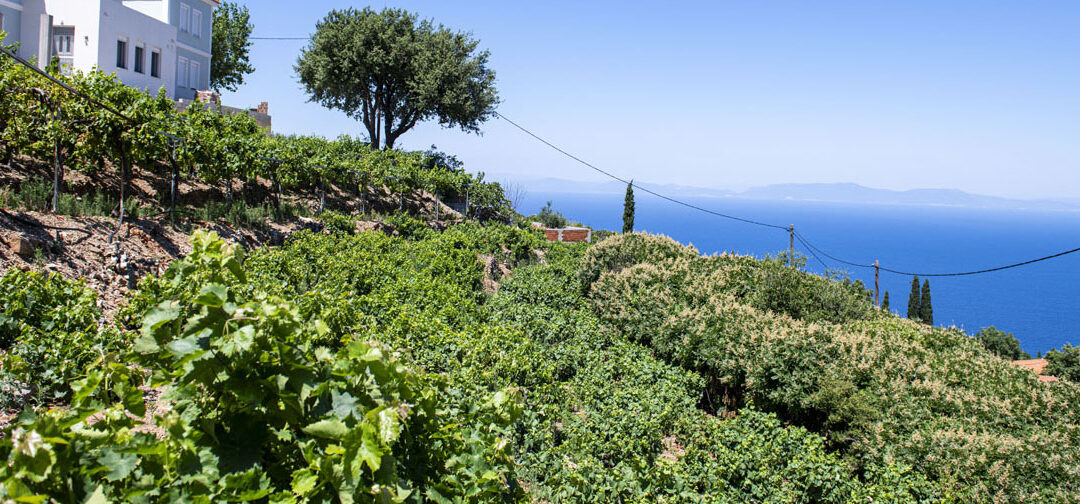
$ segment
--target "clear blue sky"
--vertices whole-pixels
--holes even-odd
[[[756,185],[796,182],[852,182],[883,188],[943,187],[1012,197],[1080,197],[1080,1],[979,1],[711,2],[707,3],[434,1],[374,2],[372,7],[403,7],[457,30],[471,31],[490,52],[502,101],[499,111],[577,155],[622,175],[644,181],[738,189]],[[363,126],[341,114],[308,102],[292,68],[304,41],[255,41],[252,58],[256,71],[238,92],[224,95],[226,104],[245,106],[269,100],[276,132],[332,135],[363,134]],[[470,171],[589,180],[600,178],[494,118],[479,137],[426,124],[401,137],[401,148],[425,148],[433,144],[462,158]],[[326,0],[248,0],[257,36],[308,36],[326,11],[360,3]]]

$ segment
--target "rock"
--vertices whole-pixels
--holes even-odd
[[[31,240],[18,235],[14,235],[9,240],[9,246],[14,253],[23,257],[30,257],[34,255],[35,249],[31,241]]]

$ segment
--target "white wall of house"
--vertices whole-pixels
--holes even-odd
[[[39,26],[38,30],[49,32],[51,38],[51,27],[70,27],[74,29],[73,52],[74,56],[73,69],[89,72],[97,65],[100,41],[99,25],[102,14],[102,6],[103,0],[68,0],[64,1],[50,0],[39,2],[28,0],[27,3],[43,3],[51,17],[52,26]],[[46,56],[44,60],[39,57],[39,64],[44,65],[48,63],[52,56]]]
[[[169,23],[169,0],[121,0],[126,7],[133,9],[165,23]]]
[[[126,84],[155,94],[163,85],[169,97],[175,97],[176,28],[161,22],[143,13],[126,7],[118,0],[100,0],[102,4],[102,14],[100,26],[100,41],[97,59],[101,69],[107,73],[116,72],[117,76]],[[118,68],[118,43],[121,39],[126,42],[126,68]],[[151,72],[152,53],[159,53],[158,76],[153,76]],[[137,49],[141,49],[142,56],[141,73],[136,61]]]
[[[6,43],[20,42],[19,56],[36,59],[42,68],[50,61],[57,45],[54,36],[73,32],[70,43],[72,69],[88,72],[96,67],[107,73],[114,73],[126,84],[153,93],[164,87],[171,98],[193,98],[196,90],[209,89],[211,39],[213,10],[218,4],[217,0],[0,0],[0,14],[3,18],[3,26],[13,35]],[[119,41],[126,42],[123,61],[118,57]],[[153,56],[160,55],[154,76]],[[136,64],[141,53],[142,63]]]

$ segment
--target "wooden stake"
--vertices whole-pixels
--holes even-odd
[[[794,257],[794,226],[792,223],[789,227],[789,265],[794,268],[795,264]]]
[[[874,294],[875,306],[880,309],[881,306],[879,298],[879,276],[880,264],[879,260],[875,260],[874,266],[875,272],[875,285]]]

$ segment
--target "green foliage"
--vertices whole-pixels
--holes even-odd
[[[411,216],[405,213],[395,213],[382,218],[383,224],[392,230],[393,233],[404,238],[411,239],[422,239],[434,236],[436,233],[427,223],[417,218]]]
[[[930,289],[929,280],[924,280],[921,292],[919,304],[919,320],[928,325],[933,325],[933,312]]]
[[[160,399],[171,407],[146,411],[139,373],[119,362],[91,372],[77,384],[70,411],[54,410],[21,418],[14,434],[0,442],[0,453],[10,461],[0,469],[4,492],[9,499],[38,495],[80,502],[94,495],[117,501],[136,495],[147,502],[270,500],[274,502],[342,501],[419,502],[425,501],[486,502],[512,495],[513,464],[508,454],[508,426],[520,413],[515,391],[508,388],[475,401],[453,398],[441,377],[412,371],[385,346],[354,339],[335,351],[316,344],[332,329],[317,319],[302,320],[289,302],[244,287],[249,283],[236,249],[211,234],[196,232],[193,255],[172,267],[173,280],[190,285],[197,295],[162,301],[145,315],[131,358],[150,372],[151,386],[168,386]]]
[[[631,181],[627,186],[624,202],[623,223],[622,233],[632,233],[634,228],[634,223],[635,209],[633,187],[633,182]]]
[[[552,207],[552,201],[547,201],[538,214],[527,217],[525,220],[539,222],[548,228],[563,228],[569,225],[569,221],[561,212],[555,211]]]
[[[356,230],[356,222],[351,217],[332,210],[327,210],[320,214],[319,218],[322,222],[325,228],[334,233],[353,234]]]
[[[885,290],[881,305],[881,310],[886,313],[890,313],[890,307],[889,292]]]
[[[978,331],[975,336],[976,340],[985,348],[992,353],[1006,360],[1017,360],[1030,359],[1032,356],[1020,348],[1020,343],[1012,334],[997,329],[993,326],[989,326]]]
[[[617,272],[634,265],[647,262],[656,263],[666,259],[686,259],[699,256],[699,252],[691,246],[686,247],[667,237],[642,233],[633,233],[609,238],[591,247],[581,263],[579,278],[582,288],[586,290],[605,272]]]
[[[1080,383],[1080,347],[1075,347],[1069,344],[1065,344],[1061,349],[1053,349],[1046,353],[1044,357],[1048,362],[1047,366],[1044,373],[1048,375],[1057,377],[1074,382]]]
[[[99,330],[98,323],[101,314],[95,294],[81,282],[68,281],[59,275],[10,269],[0,279],[0,349],[4,352],[0,360],[0,380],[4,384],[0,389],[0,404],[7,408],[19,407],[26,402],[40,403],[66,399],[70,393],[70,382],[106,354],[121,347],[124,338],[110,329]]]
[[[309,45],[302,50],[295,68],[305,88],[313,100],[329,108],[337,109],[362,122],[374,147],[392,149],[398,138],[420,122],[437,119],[442,126],[459,128],[468,132],[478,132],[481,124],[493,115],[498,98],[494,85],[495,73],[488,66],[488,51],[478,51],[478,42],[467,33],[455,32],[403,10],[388,8],[378,12],[370,8],[348,9],[330,11],[319,23]]]
[[[483,174],[473,176],[444,154],[373,149],[366,143],[346,135],[333,140],[312,136],[270,137],[248,114],[228,114],[206,104],[196,103],[179,112],[163,90],[153,96],[121,83],[115,76],[96,71],[53,76],[132,120],[121,119],[108,110],[64,90],[8,58],[3,58],[0,79],[0,140],[6,161],[16,153],[52,163],[58,145],[64,168],[94,173],[115,169],[123,194],[90,194],[81,201],[61,194],[57,209],[66,213],[98,215],[114,213],[114,204],[123,199],[126,213],[132,210],[127,188],[137,166],[150,172],[166,164],[179,180],[191,178],[224,188],[225,198],[212,199],[192,210],[198,219],[224,218],[235,224],[261,226],[271,207],[270,201],[246,202],[232,194],[235,180],[253,183],[269,180],[273,189],[274,218],[300,213],[282,202],[282,191],[335,185],[361,199],[366,212],[370,194],[415,196],[420,190],[460,199],[468,189],[472,216],[486,219],[510,216],[510,205],[500,184],[485,181]],[[52,207],[52,181],[31,180],[14,191],[2,191],[1,204],[37,211]],[[245,10],[227,5],[215,10],[217,15],[236,17],[221,28],[235,32]],[[172,206],[171,194],[162,194],[157,199],[165,206]],[[214,70],[234,71],[215,62]],[[232,59],[237,54],[220,55]]]
[[[907,307],[907,319],[915,321],[919,321],[921,316],[921,307],[920,302],[921,302],[918,277],[916,275],[913,279]]]
[[[614,238],[592,248],[582,262],[582,278],[596,278],[588,292],[606,334],[631,339],[651,348],[657,357],[699,374],[706,380],[706,408],[743,415],[747,403],[825,436],[830,449],[836,450],[867,479],[868,487],[852,492],[861,498],[889,496],[917,501],[956,500],[966,502],[1071,502],[1080,497],[1080,488],[1070,474],[1080,468],[1076,418],[1071,411],[1080,391],[1072,385],[1048,384],[986,352],[980,343],[960,332],[915,324],[872,310],[857,285],[791,276],[808,287],[790,286],[799,296],[761,295],[775,261],[733,257],[663,257],[626,267],[618,262],[596,274],[594,251],[604,258],[618,255],[603,246],[617,243]],[[791,298],[833,288],[841,302],[826,310],[807,308]],[[1031,452],[1018,453],[1018,446],[1030,447]]]
[[[213,10],[212,54],[210,87],[216,91],[226,90],[234,91],[244,82],[244,76],[255,71],[249,60],[249,51],[252,43],[249,39],[254,27],[250,21],[250,15],[247,6],[242,6],[227,0]]]

